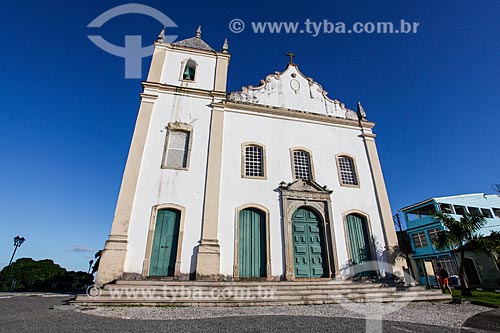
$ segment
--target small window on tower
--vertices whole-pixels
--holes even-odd
[[[190,125],[177,123],[170,123],[168,127],[163,156],[162,168],[188,170],[189,166],[189,157],[191,149],[192,133],[192,128]]]
[[[194,81],[195,79],[196,68],[197,66],[196,62],[190,59],[186,62],[182,75],[182,79],[188,81]]]

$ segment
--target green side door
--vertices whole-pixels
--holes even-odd
[[[354,214],[346,215],[348,238],[349,236],[350,252],[353,265],[358,265],[372,260],[372,256],[370,248],[370,239],[368,225],[366,219],[360,216]],[[365,270],[361,266],[355,276],[372,276],[376,275],[376,271],[370,270]]]
[[[346,216],[347,224],[348,234],[350,246],[351,257],[353,264],[360,264],[372,260],[371,256],[369,235],[367,223],[366,219],[354,214],[351,214]]]
[[[180,212],[176,210],[167,210],[159,210],[157,214],[156,224],[152,248],[149,275],[152,276],[174,276],[177,249],[180,221]]]
[[[264,212],[251,208],[247,209],[241,210],[239,214],[238,237],[238,254],[239,276],[241,278],[251,278],[266,277],[267,252],[266,249],[266,225]]]
[[[304,208],[300,208],[292,215],[292,231],[294,258],[294,263],[295,277],[300,278],[319,278],[327,276],[327,272],[324,235],[319,217],[312,211]]]

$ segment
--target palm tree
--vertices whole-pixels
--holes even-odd
[[[482,235],[477,236],[468,244],[468,248],[474,251],[480,251],[485,253],[498,265],[500,257],[500,231],[493,231],[487,236],[480,236]]]
[[[438,249],[453,249],[460,253],[460,262],[458,274],[461,285],[461,296],[473,296],[464,278],[464,270],[465,252],[474,247],[470,246],[474,243],[477,244],[482,241],[483,236],[478,235],[478,232],[486,223],[485,217],[481,215],[472,215],[468,213],[465,214],[458,220],[449,215],[442,212],[438,212],[434,215],[434,219],[444,225],[445,229],[438,233],[433,241],[433,245]]]

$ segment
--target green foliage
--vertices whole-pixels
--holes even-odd
[[[496,259],[500,257],[500,232],[496,231],[492,231],[489,236],[481,236],[474,240],[474,244],[472,244],[471,248],[484,252]]]
[[[60,266],[56,264],[51,260],[47,259],[38,261],[35,261],[30,258],[20,258],[10,266],[8,274],[6,279],[14,279],[12,278],[40,281],[48,280],[58,275],[63,275],[66,271]],[[1,273],[3,277],[3,275],[7,269],[5,266]]]
[[[49,259],[36,261],[30,258],[20,258],[9,267],[4,267],[0,273],[0,275],[6,282],[2,290],[6,290],[11,281],[16,280],[16,290],[35,291],[40,291],[54,289],[63,290],[70,290],[74,288],[75,283],[86,284],[93,284],[93,276],[84,272],[80,272],[68,271]]]
[[[465,300],[473,302],[478,302],[478,303],[493,307],[500,307],[500,295],[499,293],[484,291],[472,291],[472,296],[464,297]],[[453,298],[457,298],[461,297],[459,291],[455,290],[453,292]]]
[[[455,250],[460,253],[460,262],[458,274],[461,284],[461,292],[462,296],[470,296],[472,295],[464,276],[464,268],[465,252],[472,249],[481,250],[478,246],[484,242],[484,237],[478,234],[479,230],[486,224],[486,220],[484,216],[480,215],[473,215],[466,213],[458,220],[449,215],[442,212],[436,212],[433,217],[436,221],[441,223],[446,228],[438,233],[436,237],[433,241],[433,246],[440,250],[447,249]]]
[[[476,233],[487,223],[484,217],[480,215],[476,215],[466,214],[461,217],[459,221],[449,215],[439,212],[434,215],[434,218],[445,226],[445,230],[441,231],[433,242],[433,245],[438,249],[444,249],[448,248],[453,249],[459,249],[463,247],[473,240],[482,237]]]
[[[478,233],[481,228],[487,223],[482,215],[471,215],[467,214],[462,217],[459,221],[446,214],[438,213],[434,217],[443,223],[447,230],[445,230],[439,233],[432,244],[438,249],[444,249],[448,248],[452,249],[469,251],[482,252],[486,253],[496,260],[500,257],[500,232],[496,231],[492,231],[489,236],[484,236]]]

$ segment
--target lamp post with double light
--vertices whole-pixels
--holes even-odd
[[[4,284],[7,278],[8,273],[14,257],[17,250],[23,243],[25,240],[25,238],[23,237],[16,236],[14,239],[14,250],[8,265],[5,272],[4,277],[0,286],[0,290],[2,290]]]

